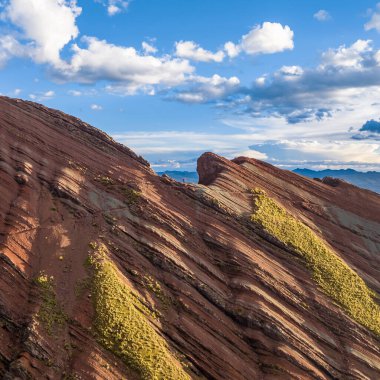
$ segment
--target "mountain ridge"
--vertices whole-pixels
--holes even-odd
[[[155,174],[146,161],[78,119],[33,103],[0,97],[0,195],[2,199],[0,206],[0,374],[5,379],[145,379],[178,377],[196,379],[370,379],[380,376],[380,338],[372,331],[359,323],[319,287],[305,263],[292,248],[266,232],[250,217],[256,213],[253,189],[260,189],[318,237],[376,293],[380,293],[379,275],[380,271],[380,196],[345,183],[319,182],[253,159],[240,157],[231,161],[211,153],[205,153],[198,160],[199,184],[181,183]],[[135,346],[128,351],[126,341]]]
[[[348,169],[341,169],[337,170],[329,169],[318,171],[306,168],[302,169],[298,168],[291,171],[298,174],[315,179],[321,179],[328,177],[345,180],[347,182],[358,187],[380,193],[380,172],[372,171],[360,172],[350,168]],[[198,183],[198,176],[197,172],[181,171],[171,171],[156,172],[160,175],[167,175],[180,182]]]

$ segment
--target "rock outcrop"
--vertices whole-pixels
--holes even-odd
[[[275,236],[261,232],[250,216],[256,211],[251,189],[261,189],[316,235],[364,281],[378,305],[380,290],[380,195],[332,180],[316,181],[253,159],[241,157],[230,161],[211,153],[205,153],[198,160],[199,185],[185,184],[155,174],[146,161],[102,132],[71,116],[33,103],[0,97],[0,377],[4,379],[232,379],[380,379],[380,336],[351,317],[342,306],[320,288],[307,264]]]

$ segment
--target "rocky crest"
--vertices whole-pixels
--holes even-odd
[[[230,161],[210,153],[203,154],[198,161],[199,185],[183,184],[155,174],[146,161],[98,130],[75,118],[33,103],[0,97],[0,376],[4,379],[149,379],[167,369],[153,367],[163,358],[171,369],[170,378],[213,379],[380,379],[380,337],[349,317],[341,306],[320,289],[304,262],[274,238],[258,232],[250,217],[255,210],[251,189],[260,188],[318,236],[361,277],[372,291],[380,295],[380,195],[337,181],[315,181],[256,160],[242,157]],[[141,332],[123,331],[135,321]],[[128,344],[137,344],[134,352],[128,351]],[[142,348],[150,345],[153,351],[147,354]],[[109,305],[116,305],[114,310],[107,310]]]

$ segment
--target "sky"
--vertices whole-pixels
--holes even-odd
[[[258,158],[287,169],[301,168],[326,169],[354,168],[361,171],[380,170],[380,2],[363,0],[270,0],[262,1],[240,0],[86,0],[0,0],[0,94],[38,102],[76,116],[109,134],[149,160],[154,170],[195,170],[197,158],[205,151],[211,151],[229,158],[244,156]]]

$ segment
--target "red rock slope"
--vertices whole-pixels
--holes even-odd
[[[230,161],[209,153],[200,157],[198,164],[201,185],[180,184],[170,179],[156,176],[145,161],[101,132],[75,118],[36,104],[1,97],[0,105],[0,378],[7,379],[153,379],[102,343],[96,328],[95,294],[89,284],[88,256],[98,246],[106,247],[109,262],[117,269],[119,281],[134,293],[144,320],[165,343],[172,359],[190,379],[380,379],[380,338],[357,323],[319,289],[303,263],[274,241],[258,235],[249,220],[254,207],[250,189],[259,187],[273,197],[326,241],[344,261],[360,275],[371,289],[380,294],[380,196],[341,182],[311,180],[252,159],[240,158]]]

